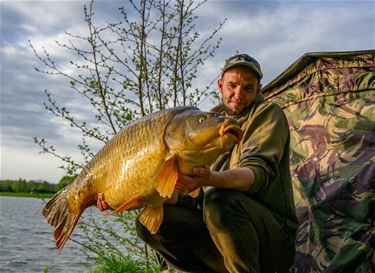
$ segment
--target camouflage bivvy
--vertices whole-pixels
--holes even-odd
[[[375,230],[374,226],[375,182],[375,49],[366,51],[319,53],[305,54],[278,77],[265,87],[262,92],[267,100],[271,100],[282,106],[289,121],[291,134],[291,173],[293,178],[294,194],[300,226],[298,230],[296,245],[297,255],[291,272],[305,273],[328,272],[368,273],[375,272]]]

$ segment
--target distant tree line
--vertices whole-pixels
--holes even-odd
[[[28,193],[55,193],[74,181],[75,176],[68,176],[68,175],[61,178],[59,182],[55,184],[44,181],[28,181],[24,179],[12,180],[0,180],[0,192]]]

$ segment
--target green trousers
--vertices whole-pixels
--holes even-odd
[[[136,226],[139,237],[162,255],[170,263],[183,271],[202,273],[206,272],[257,273],[287,272],[293,261],[295,255],[294,238],[288,232],[282,220],[272,214],[269,210],[241,192],[231,190],[211,189],[204,196],[202,209],[194,209],[181,206],[165,205],[165,210],[163,222],[158,232],[154,235],[150,234],[146,228],[137,220]]]

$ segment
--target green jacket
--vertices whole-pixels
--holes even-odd
[[[295,209],[289,163],[289,150],[290,138],[288,122],[282,110],[277,104],[270,102],[265,102],[260,94],[256,100],[241,117],[232,117],[239,121],[244,133],[243,139],[229,152],[220,156],[211,168],[214,171],[226,170],[241,167],[248,167],[255,173],[255,182],[246,193],[250,197],[271,210],[281,221],[285,222],[292,235],[295,235],[298,224]],[[220,107],[212,109],[220,111]]]

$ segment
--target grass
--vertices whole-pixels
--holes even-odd
[[[112,255],[105,257],[102,256],[98,258],[95,268],[86,273],[109,273],[107,272],[116,273],[160,273],[161,271],[160,269],[153,266],[147,266],[146,261],[137,261],[133,259],[129,258],[120,257]]]
[[[50,198],[55,194],[51,193],[32,193],[14,192],[0,192],[0,196],[5,196],[20,197],[24,197],[41,198]]]

